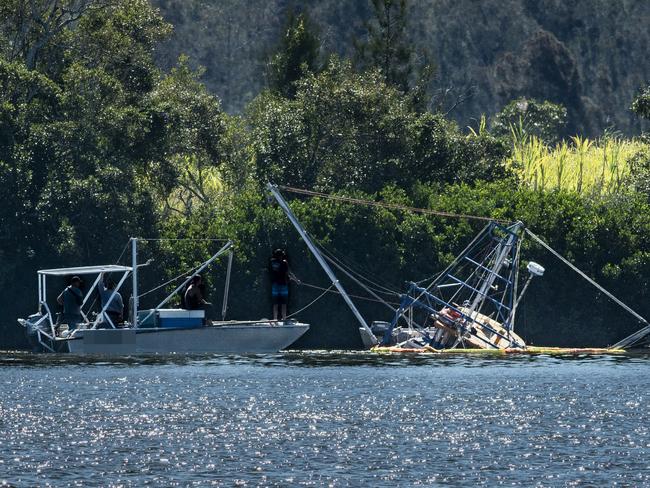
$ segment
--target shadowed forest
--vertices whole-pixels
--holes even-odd
[[[168,0],[0,0],[0,269],[1,347],[22,347],[25,343],[14,319],[36,312],[36,269],[96,264],[128,263],[127,240],[131,236],[152,238],[141,246],[142,260],[155,259],[141,274],[146,290],[198,264],[219,248],[219,242],[201,239],[231,239],[237,244],[228,317],[242,319],[270,316],[268,259],[273,248],[286,246],[296,278],[291,287],[291,313],[312,302],[330,284],[284,215],[263,190],[267,182],[395,204],[512,221],[519,220],[643,316],[650,316],[650,139],[650,65],[644,60],[650,47],[650,6],[647,2],[586,0],[576,2],[512,0],[505,2],[375,0],[364,2],[215,2]],[[293,210],[316,241],[333,256],[360,271],[387,290],[399,292],[407,280],[419,281],[441,271],[482,227],[481,223],[285,194]],[[598,346],[612,343],[639,327],[637,322],[532,242],[524,243],[524,257],[544,264],[548,273],[533,283],[518,315],[517,332],[535,345]],[[298,316],[313,326],[297,346],[313,348],[350,348],[360,346],[356,323],[338,295],[328,294]],[[212,301],[220,303],[226,263],[221,261],[204,274]],[[392,315],[374,301],[358,300],[367,320],[387,320]],[[166,294],[161,290],[142,298],[145,308]],[[51,283],[52,302],[65,283]],[[352,295],[362,292],[342,277]]]

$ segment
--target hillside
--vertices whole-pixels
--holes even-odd
[[[645,59],[650,46],[650,2],[633,0],[579,0],[571,3],[558,0],[483,0],[417,0],[410,3],[410,28],[415,45],[431,54],[437,67],[435,87],[440,92],[451,89],[442,106],[451,107],[457,95],[471,91],[473,95],[449,114],[466,126],[483,113],[494,114],[508,101],[520,95],[563,103],[569,110],[569,128],[591,136],[610,127],[630,135],[639,132],[640,123],[627,108],[640,87],[650,79],[650,65]],[[163,15],[176,28],[173,37],[157,54],[163,67],[171,66],[182,52],[206,68],[204,80],[210,90],[218,95],[229,112],[238,112],[261,90],[265,81],[264,64],[266,55],[277,41],[290,3],[294,8],[307,10],[319,27],[324,51],[350,55],[353,49],[353,39],[365,35],[364,25],[371,13],[370,3],[348,0],[319,2],[268,0],[207,2],[200,0],[155,0]]]

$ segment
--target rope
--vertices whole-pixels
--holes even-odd
[[[331,285],[328,289],[319,286],[303,282],[299,280],[295,280],[298,285],[320,290],[328,290],[332,293],[341,295],[337,290],[330,290]],[[349,294],[348,292],[348,296],[354,298],[367,301],[379,303],[388,303],[394,306],[399,306],[399,303],[391,302],[386,302],[379,300],[367,297],[357,295]]]
[[[336,263],[335,265],[355,275],[360,279],[372,285],[377,288],[366,285],[361,285],[377,293],[381,293],[386,295],[395,296],[395,295],[400,296],[399,292],[373,281],[356,270],[350,264],[339,258],[332,252],[324,247],[322,244],[318,243],[318,247],[325,254],[327,259],[331,262]]]
[[[177,276],[158,286],[139,295],[138,298],[141,298],[158,290],[181,278],[193,273],[202,265],[198,265],[188,271],[184,272]]]
[[[612,347],[623,347],[632,344],[637,341],[650,331],[650,325],[647,320],[627,305],[588,276],[578,268],[552,248],[530,230],[526,228],[525,231],[529,235],[537,242],[568,266],[587,281],[633,316],[642,323],[647,326],[618,343]]]
[[[291,318],[292,317],[300,313],[310,307],[327,294],[331,289],[331,288],[335,286],[333,282],[332,285],[328,288],[316,298],[311,302],[302,308],[295,312],[285,317],[285,319]]]
[[[308,190],[279,185],[278,188],[289,192],[328,199],[342,202],[396,210],[406,211],[416,213],[451,218],[459,218],[471,220],[505,223],[509,223],[509,221],[496,219],[489,217],[478,216],[440,211],[435,210],[412,207],[398,204],[384,203],[368,200],[334,195]]]
[[[115,264],[119,264],[122,258],[122,257],[126,251],[129,245],[130,241],[131,240],[128,240],[123,249]]]

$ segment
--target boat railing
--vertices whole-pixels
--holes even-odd
[[[108,308],[118,291],[121,287],[129,275],[129,271],[125,271],[123,275],[118,283],[114,288],[109,298],[106,302],[97,316],[91,328],[91,329],[95,329],[99,326],[100,320],[106,321],[112,328],[116,328],[110,317],[106,312]],[[98,285],[101,275],[95,280],[93,287],[94,288]]]
[[[415,283],[411,283],[409,291],[405,296],[406,300],[404,300],[397,312],[396,316],[397,320],[405,308],[416,306],[426,310],[437,318],[441,313],[429,303],[422,302],[421,298],[425,296],[427,300],[432,300],[437,304],[450,309],[457,313],[462,319],[463,332],[466,332],[492,347],[497,348],[491,341],[487,340],[479,335],[472,333],[470,328],[466,327],[468,322],[488,331],[505,340],[511,341],[512,337],[507,337],[492,327],[488,324],[478,321],[472,314],[468,314],[459,308],[441,299],[430,293],[425,289],[417,286]],[[390,333],[397,324],[394,318],[386,338],[390,337]],[[408,293],[417,292],[419,297],[418,299],[412,297]]]

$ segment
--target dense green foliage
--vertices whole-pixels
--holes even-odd
[[[514,100],[505,106],[495,117],[493,122],[492,131],[495,135],[508,137],[514,135],[517,139],[525,135],[529,137],[536,137],[545,143],[551,145],[555,144],[563,137],[568,136],[565,132],[567,114],[566,107],[546,101],[541,103],[535,100],[522,99]]]
[[[634,101],[632,105],[632,110],[639,116],[650,120],[650,85],[643,90],[643,91]]]
[[[650,268],[650,202],[641,184],[647,146],[635,140],[634,171],[614,191],[597,194],[559,188],[528,186],[514,164],[512,127],[526,137],[539,136],[554,144],[563,133],[564,108],[528,97],[507,105],[491,125],[484,116],[478,129],[464,130],[437,109],[427,111],[421,102],[422,84],[413,83],[411,40],[404,31],[389,49],[390,64],[379,63],[388,7],[403,30],[407,15],[421,8],[404,2],[375,1],[374,36],[367,37],[365,64],[357,65],[345,57],[325,56],[304,14],[290,18],[274,53],[267,55],[270,86],[258,92],[240,116],[225,115],[219,100],[201,82],[202,71],[193,69],[191,58],[181,57],[161,70],[155,62],[155,53],[170,35],[171,27],[148,2],[127,0],[46,1],[0,0],[0,38],[4,39],[0,53],[0,215],[0,284],[6,292],[0,299],[12,345],[21,344],[13,319],[35,311],[36,268],[116,262],[129,236],[180,238],[232,238],[237,245],[230,317],[243,318],[269,316],[267,260],[273,247],[287,246],[298,282],[292,285],[292,310],[298,310],[330,285],[277,206],[269,202],[263,188],[266,181],[418,207],[525,222],[563,254],[647,316]],[[290,198],[292,207],[311,234],[331,252],[393,290],[400,291],[405,280],[418,280],[439,272],[481,227],[477,223],[311,199]],[[635,328],[633,323],[545,253],[528,243],[527,253],[547,266],[547,276],[535,282],[518,325],[523,335],[536,343],[598,345],[609,343]],[[149,241],[141,245],[141,256],[157,260],[142,271],[143,289],[191,268],[221,244],[210,241]],[[357,327],[338,296],[330,294],[299,316],[314,325],[302,344],[311,347],[350,347],[358,344]],[[205,274],[213,301],[219,301],[224,262]],[[390,318],[380,304],[360,300],[363,312],[370,320]],[[632,106],[641,116],[646,115],[645,91]],[[225,2],[205,11],[233,12],[234,3]],[[152,305],[165,291],[143,297],[143,306]],[[189,9],[171,2],[163,2],[167,8]],[[567,53],[553,50],[555,62]],[[355,295],[361,293],[352,283],[345,283]],[[568,124],[577,119],[569,106]],[[52,295],[64,282],[51,284]],[[223,49],[234,49],[227,38]]]
[[[380,71],[357,74],[348,63],[333,58],[325,70],[318,75],[308,74],[298,82],[295,99],[288,99],[265,92],[249,107],[249,118],[252,129],[259,181],[276,181],[300,187],[326,189],[351,188],[374,192],[390,183],[407,189],[416,182],[447,182],[497,179],[505,175],[504,158],[507,154],[507,145],[487,133],[473,136],[464,136],[456,126],[439,115],[415,111],[410,97],[384,81]]]

